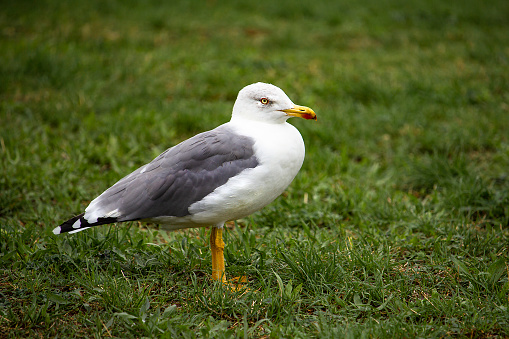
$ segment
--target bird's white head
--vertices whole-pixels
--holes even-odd
[[[242,119],[262,121],[272,123],[284,123],[289,117],[301,117],[307,119],[312,119],[316,120],[316,115],[312,109],[304,106],[295,105],[285,93],[278,87],[271,84],[258,82],[244,87],[239,93],[233,108],[232,119]]]

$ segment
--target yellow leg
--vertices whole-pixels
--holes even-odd
[[[212,279],[222,281],[222,283],[226,283],[225,267],[224,260],[224,247],[225,245],[222,238],[222,228],[212,227],[210,239],[210,244],[212,256]]]

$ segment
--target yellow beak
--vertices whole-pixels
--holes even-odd
[[[284,112],[288,115],[294,117],[300,117],[308,120],[310,119],[317,120],[316,114],[315,113],[311,108],[304,106],[295,105],[293,108],[282,110]]]

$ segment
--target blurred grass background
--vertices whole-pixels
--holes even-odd
[[[301,1],[257,2],[213,1],[20,1],[1,2],[0,30],[0,337],[70,336],[266,337],[509,337],[508,255],[509,233],[509,1]],[[258,80],[280,86],[295,103],[312,107],[318,113],[318,123],[292,120],[304,137],[307,153],[303,169],[283,197],[248,219],[232,224],[227,236],[227,274],[250,276],[249,291],[242,295],[223,290],[209,280],[210,260],[206,230],[165,233],[133,223],[122,227],[102,227],[70,236],[53,237],[51,230],[67,218],[82,211],[91,200],[118,179],[184,139],[228,121],[238,90]]]

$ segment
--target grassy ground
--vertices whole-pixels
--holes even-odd
[[[241,337],[287,338],[302,337],[461,337],[509,337],[509,1],[426,1],[376,0],[315,2],[261,0],[249,3],[229,1],[20,1],[2,2],[0,21],[0,337]],[[135,223],[101,227],[74,235],[53,236],[51,229],[84,209],[89,201],[114,182],[181,140],[227,121],[239,88],[256,81],[272,82],[284,89],[294,102],[314,108],[319,122],[292,121],[304,135],[308,155],[300,173],[283,197],[249,218],[228,226],[226,254],[228,276],[249,276],[247,293],[230,292],[211,280],[207,229],[167,233]]]

